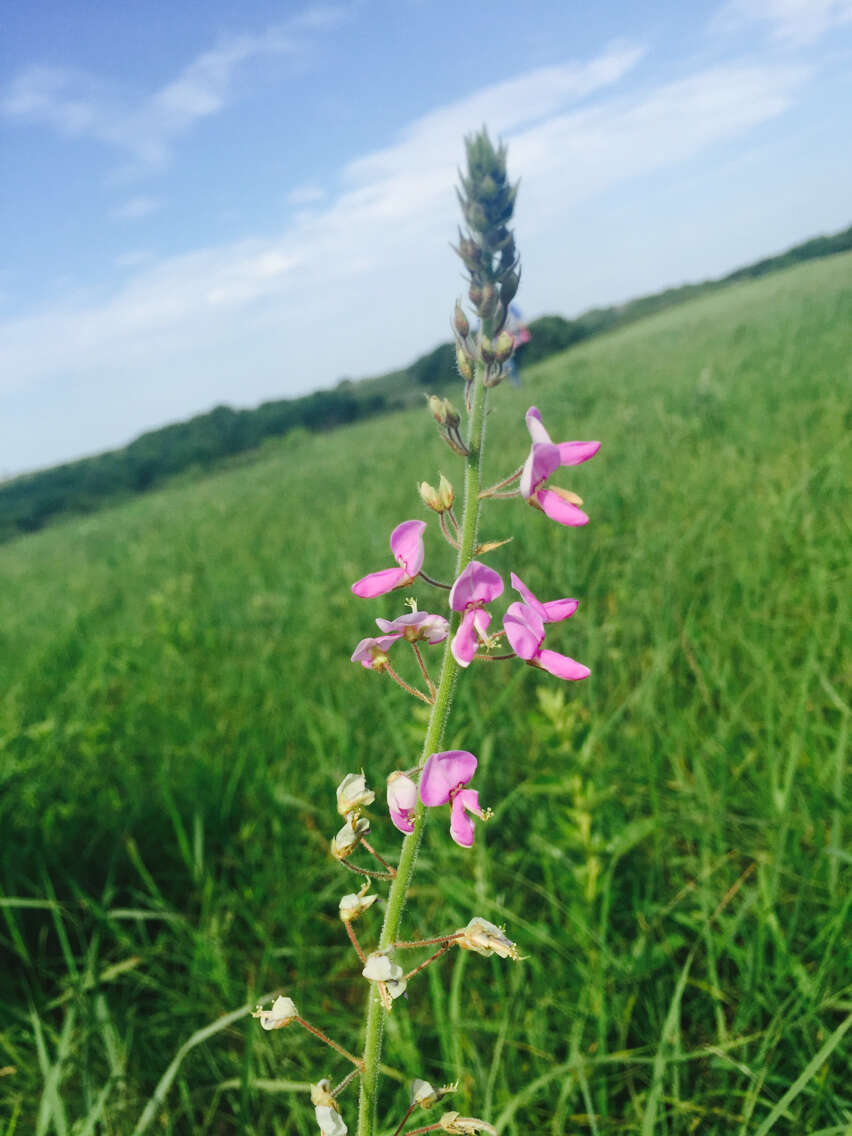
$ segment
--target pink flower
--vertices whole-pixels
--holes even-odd
[[[367,669],[381,670],[387,661],[387,649],[401,636],[397,634],[362,639],[357,646],[351,657],[351,661],[360,663]]]
[[[426,522],[418,520],[409,520],[397,526],[390,535],[390,547],[399,567],[371,573],[352,584],[352,592],[360,597],[371,598],[411,584],[420,572],[424,557],[423,534],[426,528]]]
[[[551,623],[560,622],[572,616],[576,611],[579,605],[577,600],[568,598],[542,603],[531,591],[515,573],[511,573],[511,585],[522,597],[524,603],[535,611],[544,623]]]
[[[452,610],[465,613],[451,644],[453,657],[460,666],[467,667],[475,656],[479,640],[485,640],[492,615],[483,610],[482,605],[498,597],[503,591],[504,585],[501,577],[496,571],[477,561],[471,561],[456,580],[450,592],[449,602]]]
[[[562,466],[580,464],[592,458],[600,448],[599,441],[583,442],[577,441],[553,443],[542,422],[540,413],[536,407],[529,407],[525,419],[532,441],[532,446],[521,475],[520,484],[521,495],[530,503],[542,509],[547,516],[564,525],[578,526],[588,523],[588,517],[578,506],[579,498],[565,490],[542,488],[550,475]]]
[[[432,645],[442,642],[447,637],[449,630],[449,623],[444,616],[418,611],[403,615],[392,621],[377,618],[376,622],[379,628],[387,634],[393,634],[411,641],[425,640]]]
[[[439,643],[447,637],[449,630],[449,624],[445,617],[424,612],[414,612],[392,621],[379,618],[376,622],[380,629],[388,633],[382,636],[365,638],[360,641],[351,657],[352,662],[360,662],[366,669],[381,670],[387,662],[387,651],[394,642],[403,638],[411,642],[425,640],[431,644]]]
[[[473,776],[477,766],[477,758],[467,751],[445,751],[431,754],[426,762],[421,775],[419,788],[421,801],[428,806],[438,806],[449,803],[451,807],[450,833],[453,840],[462,847],[470,847],[474,840],[474,824],[468,813],[486,820],[490,814],[480,808],[477,791],[465,788]]]
[[[417,786],[411,778],[396,770],[387,777],[387,801],[392,822],[397,829],[404,833],[410,833],[414,831],[413,816],[417,801]]]
[[[542,647],[545,637],[544,620],[534,608],[525,603],[516,602],[510,605],[503,619],[503,624],[509,643],[517,655],[531,665],[544,669],[558,677],[567,680],[579,680],[588,677],[591,672],[586,666],[566,656]]]

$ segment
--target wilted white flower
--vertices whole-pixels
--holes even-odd
[[[439,1122],[443,1130],[456,1136],[466,1136],[480,1132],[484,1132],[492,1136],[497,1136],[497,1130],[490,1124],[478,1118],[461,1116],[456,1112],[448,1112],[443,1114]]]
[[[464,929],[461,937],[455,940],[456,944],[462,949],[469,950],[486,957],[496,954],[500,957],[516,960],[519,958],[516,945],[511,941],[499,927],[480,917],[474,917]]]
[[[399,997],[406,990],[406,982],[403,978],[403,969],[397,964],[393,963],[385,952],[373,952],[367,958],[366,963],[362,971],[362,975],[369,980],[384,983],[392,999]]]
[[[348,923],[355,919],[370,907],[379,898],[376,893],[366,894],[370,884],[366,884],[357,894],[351,893],[343,896],[339,903],[339,917],[343,922]]]
[[[412,1081],[411,1092],[411,1104],[417,1104],[426,1109],[431,1108],[440,1098],[457,1090],[458,1083],[448,1084],[435,1089],[428,1081],[416,1078]]]
[[[348,1128],[334,1105],[316,1105],[315,1110],[316,1119],[322,1136],[347,1136]]]
[[[347,774],[341,782],[336,791],[338,812],[344,817],[348,817],[350,813],[359,811],[360,809],[369,805],[375,800],[375,793],[367,788],[365,776],[362,772],[358,774]]]
[[[331,1082],[328,1078],[324,1078],[310,1086],[311,1101],[314,1106],[321,1105],[325,1105],[335,1107],[333,1098],[331,1092]]]
[[[350,816],[331,842],[331,853],[337,859],[345,859],[353,852],[360,842],[362,836],[369,832],[370,826],[366,818]]]
[[[298,1011],[293,1001],[289,997],[277,996],[270,1010],[265,1010],[259,1005],[252,1016],[260,1020],[261,1027],[266,1030],[272,1030],[285,1027],[295,1018],[299,1016]]]

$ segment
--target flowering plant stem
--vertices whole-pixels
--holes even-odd
[[[487,390],[479,365],[470,410],[467,445],[470,452],[466,460],[462,521],[459,527],[456,579],[473,558],[476,542],[480,503],[481,475]],[[385,1012],[378,991],[371,985],[367,1007],[357,1135],[375,1136],[378,1077]],[[403,842],[396,876],[390,887],[379,949],[389,948],[397,939],[403,910],[414,869],[425,822],[426,808],[419,798],[413,818],[414,829]],[[429,755],[441,749],[452,693],[458,669],[450,648],[452,637],[462,619],[460,613],[452,612],[450,633],[445,642],[442,666],[426,730],[420,762],[421,768]],[[485,335],[490,334],[490,321],[482,321]]]

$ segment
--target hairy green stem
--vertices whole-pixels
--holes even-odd
[[[481,474],[487,392],[481,374],[477,374],[469,419],[468,447],[471,452],[466,459],[463,513],[459,528],[456,579],[474,555],[480,506]],[[379,1069],[385,1013],[377,989],[371,984],[367,1007],[357,1136],[375,1136]],[[419,798],[413,820],[414,829],[403,841],[396,877],[390,887],[379,949],[389,948],[398,938],[399,927],[423,832],[426,810]],[[461,619],[460,613],[451,613],[450,631],[445,644],[441,672],[425,735],[419,766],[422,767],[427,757],[441,748],[458,666],[449,647]]]

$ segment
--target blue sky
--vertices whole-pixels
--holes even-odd
[[[452,302],[461,289],[458,263],[447,247],[457,225],[453,186],[464,134],[484,123],[509,143],[511,172],[522,180],[515,226],[525,272],[518,300],[529,318],[549,310],[569,314],[679,282],[711,276],[852,221],[852,163],[847,136],[852,106],[852,0],[735,0],[582,4],[379,0],[299,5],[210,0],[202,6],[152,0],[122,5],[33,1],[3,8],[0,33],[0,477],[122,444],[145,429],[225,403],[244,407],[400,366],[446,338]]]

